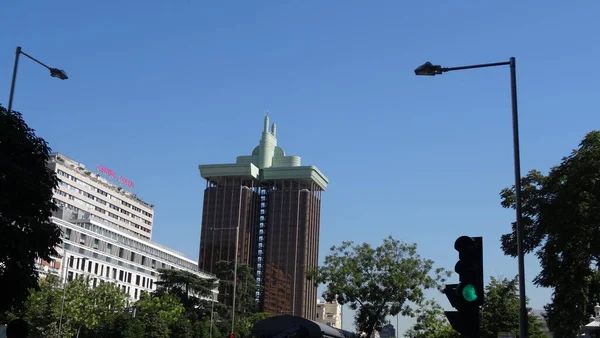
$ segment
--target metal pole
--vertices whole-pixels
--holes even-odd
[[[297,276],[297,272],[298,250],[299,224],[299,220],[300,212],[297,212],[296,223],[295,245],[294,268],[294,274],[292,304],[292,315],[295,315],[296,298]],[[297,199],[297,210],[300,210],[300,203],[301,193],[298,188]],[[292,189],[290,186],[290,193]],[[293,180],[291,184],[293,185]]]
[[[19,57],[21,53],[21,48],[20,46],[16,47],[16,48],[14,65],[12,79],[9,97],[8,108],[8,114],[11,114],[12,110],[12,106],[15,87],[17,74],[18,67]]]
[[[340,320],[340,329],[343,329],[343,316],[344,310],[344,306],[342,303],[341,307]]]
[[[60,336],[62,332],[62,322],[64,311],[64,307],[66,296],[66,289],[68,280],[68,261],[67,257],[66,248],[64,248],[64,256],[63,263],[65,267],[64,272],[65,270],[65,273],[63,279],[63,294],[61,304],[58,333],[60,338]],[[71,258],[72,260],[72,255]]]
[[[210,324],[209,337],[212,338],[213,325],[214,313],[214,304],[215,300],[214,298],[214,294],[213,292],[211,299],[211,315]]]
[[[518,119],[517,90],[516,79],[516,61],[514,57],[510,57],[510,64],[511,90],[513,133],[514,157],[515,191],[516,217],[516,233],[518,261],[519,285],[520,313],[519,311],[519,338],[528,338],[528,316],[526,304],[525,276],[523,238],[522,208],[521,193],[520,150]]]
[[[52,68],[40,61],[30,55],[26,53],[21,51],[21,55],[22,54],[30,59],[35,62],[48,69],[48,70],[52,70]]]
[[[237,274],[237,257],[239,237],[239,225],[236,229],[236,243],[235,247],[236,255],[234,263],[233,289],[232,313],[231,333],[234,333],[235,318],[236,302],[236,296]]]
[[[240,193],[238,208],[238,217],[236,229],[235,255],[234,256],[234,266],[233,287],[233,291],[232,312],[231,333],[234,333],[235,318],[236,302],[236,297],[237,275],[237,267],[239,244],[239,233],[241,213],[242,190],[242,186],[240,183]]]

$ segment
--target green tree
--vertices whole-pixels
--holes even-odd
[[[375,330],[379,331],[386,322],[386,317],[401,314],[405,316],[413,316],[414,312],[409,302],[418,306],[424,302],[424,289],[437,287],[449,274],[440,269],[435,270],[435,276],[431,276],[433,261],[421,258],[418,254],[416,244],[407,244],[395,239],[390,236],[384,240],[381,246],[375,248],[367,243],[356,245],[352,242],[343,242],[340,247],[333,246],[325,259],[324,265],[314,270],[307,272],[307,278],[314,281],[316,285],[327,284],[327,288],[323,295],[327,301],[337,300],[341,304],[349,304],[351,309],[356,310],[355,321],[358,331],[370,336]]]
[[[217,286],[218,281],[215,279],[206,279],[187,271],[172,269],[159,269],[159,281],[156,282],[158,288],[153,294],[159,296],[168,293],[176,297],[184,307],[190,320],[196,321],[210,313],[210,301],[205,301],[200,297],[212,297],[213,291]]]
[[[600,258],[600,183],[600,139],[600,131],[592,131],[586,135],[577,149],[555,166],[545,175],[533,169],[522,180],[523,240],[525,253],[536,252],[542,270],[533,282],[539,286],[553,288],[552,302],[546,306],[549,329],[558,337],[567,337],[576,335],[581,325],[585,324],[598,298],[598,265]],[[510,233],[502,236],[501,242],[504,253],[513,256],[517,256],[515,222]],[[502,206],[506,208],[515,208],[514,186],[501,191]]]
[[[159,296],[151,296],[144,292],[143,292],[135,305],[139,310],[140,319],[149,314],[157,314],[158,318],[165,321],[169,325],[177,322],[185,310],[185,309],[177,297],[170,294],[166,294]]]
[[[164,290],[173,294],[184,300],[191,296],[196,297],[210,297],[217,281],[214,279],[208,279],[202,278],[197,275],[187,271],[174,269],[159,269],[159,279],[156,283],[158,287],[157,290]]]
[[[254,276],[252,267],[245,264],[237,264],[236,282],[236,316],[242,316],[240,317],[250,316],[258,311],[258,304],[255,300],[256,285],[256,281]],[[217,275],[222,289],[225,293],[230,295],[233,294],[233,282],[235,267],[235,263],[228,261],[219,261],[217,264]]]
[[[218,261],[216,275],[219,280],[220,293],[225,296],[224,303],[216,307],[220,319],[217,324],[221,332],[231,332],[232,300],[234,275],[236,275],[236,310],[234,330],[236,337],[246,337],[249,333],[248,325],[253,321],[258,310],[258,304],[255,300],[256,284],[252,267],[245,264],[237,263],[237,273],[235,272],[236,268],[234,261]]]
[[[169,293],[151,296],[143,291],[135,306],[138,310],[136,320],[140,321],[144,328],[144,337],[155,338],[168,338],[172,329],[180,333],[187,332],[187,328],[181,328],[187,324],[180,322],[186,319],[184,314],[185,310],[178,297]]]
[[[108,323],[112,323],[120,314],[124,313],[128,296],[117,286],[111,283],[100,283],[94,288],[89,287],[91,282],[89,278],[82,276],[68,283],[66,291],[62,323],[62,331],[69,337],[76,335],[83,332],[83,336],[90,335],[101,328]]]
[[[193,337],[193,330],[192,323],[189,319],[184,316],[180,316],[177,321],[176,321],[169,326],[170,333],[170,337],[185,338],[189,338]]]
[[[488,337],[493,338],[498,337],[498,333],[508,332],[509,333],[518,333],[519,329],[519,311],[520,305],[518,291],[518,278],[510,279],[503,278],[497,279],[492,277],[489,284],[486,287],[484,304],[481,311],[481,337]],[[529,338],[546,338],[549,336],[541,331],[542,325],[534,315],[529,314]]]
[[[212,337],[225,337],[230,330],[230,322],[225,317],[221,317],[220,313],[215,311],[214,316],[212,322]],[[196,336],[201,337],[210,337],[211,329],[211,317],[205,317],[193,323],[193,331]]]
[[[33,289],[25,302],[23,311],[18,315],[28,322],[30,326],[30,337],[35,338],[40,337],[55,337],[58,332],[58,321],[60,314],[60,307],[62,299],[62,291],[60,287],[60,280],[56,277],[51,275],[44,279],[40,280],[40,287],[37,289]]]
[[[21,307],[29,295],[29,290],[38,287],[38,274],[35,268],[35,259],[40,258],[50,261],[52,256],[58,255],[54,247],[61,243],[61,229],[50,221],[51,213],[58,208],[53,200],[53,189],[58,185],[58,180],[54,172],[47,168],[46,164],[49,159],[50,149],[45,140],[35,135],[34,130],[27,125],[19,112],[8,113],[6,109],[0,106],[0,284],[6,292],[0,293],[0,313],[9,310],[13,307]]]
[[[405,337],[412,338],[461,338],[461,335],[452,328],[447,319],[441,306],[433,300],[429,300],[424,302],[420,308],[416,310],[416,323],[405,333]]]
[[[263,312],[259,312],[247,316],[242,318],[236,322],[236,327],[235,329],[236,337],[251,337],[251,330],[254,325],[258,322],[267,318],[271,317],[271,315],[267,313]]]
[[[15,313],[10,314],[9,318],[20,317],[26,320],[30,325],[30,337],[34,338],[51,337],[72,337],[79,334],[80,338],[102,336],[121,337],[113,333],[120,332],[125,325],[117,326],[118,322],[125,313],[126,296],[121,289],[110,283],[102,283],[93,289],[89,287],[89,279],[82,277],[67,284],[63,308],[63,285],[57,277],[52,275],[40,280],[40,287],[32,290],[22,309]],[[63,309],[61,317],[61,308]]]
[[[88,338],[105,337],[118,338],[144,338],[144,327],[142,322],[133,318],[129,312],[118,312],[111,320],[104,322],[92,331],[89,332],[83,337]]]

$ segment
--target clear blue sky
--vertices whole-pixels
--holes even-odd
[[[50,78],[44,69],[22,57],[13,109],[22,111],[30,125],[57,150],[93,167],[100,163],[135,181],[137,195],[156,205],[154,239],[197,259],[204,182],[199,176],[197,164],[234,162],[237,155],[249,154],[258,143],[265,110],[278,125],[279,143],[287,153],[302,156],[304,163],[318,166],[331,181],[323,201],[321,247],[322,258],[330,246],[348,240],[377,244],[387,235],[418,243],[420,254],[451,270],[456,259],[453,242],[458,235],[484,235],[486,275],[513,277],[517,272],[516,260],[502,255],[498,237],[508,231],[515,212],[500,208],[499,190],[513,182],[513,169],[508,68],[456,72],[433,78],[413,76],[413,68],[428,60],[446,66],[503,61],[517,57],[523,172],[535,168],[545,171],[576,147],[582,136],[600,123],[597,97],[600,86],[600,49],[598,42],[600,2],[589,0],[572,4],[566,1],[493,2],[485,1],[204,1],[181,0],[65,1],[10,1],[2,3],[3,23],[0,51],[0,103],[7,104],[15,46],[21,45],[24,51],[55,67],[64,68],[70,77],[68,82]],[[549,300],[550,291],[527,285],[532,307],[540,309]],[[540,268],[532,254],[527,259],[527,281],[531,281]],[[344,326],[350,329],[352,320],[347,311]],[[401,331],[410,322],[401,319]],[[435,295],[448,308],[445,297]]]

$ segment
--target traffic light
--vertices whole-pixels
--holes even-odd
[[[229,333],[229,338],[235,338],[235,336],[232,332],[230,335]]]
[[[480,306],[483,305],[484,299],[483,270],[483,256],[482,237],[474,237],[462,236],[457,239],[454,246],[459,253],[459,260],[455,266],[455,271],[459,276],[460,284],[448,284],[444,291],[451,304],[458,311],[447,311],[446,315],[450,323],[455,330],[465,336],[470,337],[478,337],[479,333],[479,324]]]

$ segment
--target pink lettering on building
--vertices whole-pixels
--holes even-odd
[[[100,164],[97,167],[98,172],[102,173],[110,177],[110,178],[117,179],[117,174],[112,170]],[[134,188],[134,182],[123,176],[119,176],[118,181],[120,183],[130,188]]]
[[[123,176],[120,176],[119,178],[119,182],[124,185],[130,188],[133,188],[134,186],[134,185],[133,181],[130,180]]]
[[[98,171],[105,174],[114,179],[115,177],[116,179],[116,173],[110,169],[102,165],[98,165],[97,170],[98,168]]]

